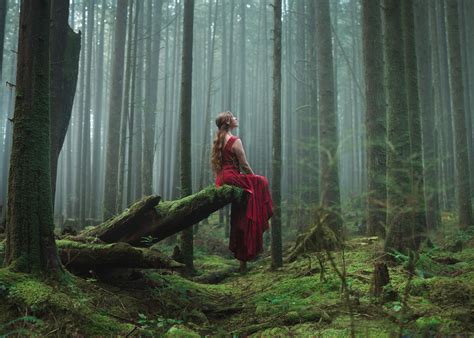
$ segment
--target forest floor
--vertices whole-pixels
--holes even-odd
[[[56,282],[34,279],[29,276],[0,269],[0,335],[36,335],[68,336],[72,335],[169,336],[297,336],[346,337],[351,335],[351,311],[356,337],[397,337],[401,329],[405,336],[431,336],[453,334],[474,335],[474,233],[446,230],[433,237],[434,247],[422,249],[415,263],[415,276],[410,279],[406,267],[408,258],[400,254],[389,268],[391,283],[385,288],[383,301],[370,297],[370,290],[374,263],[382,250],[382,243],[374,238],[356,237],[348,241],[344,254],[351,308],[349,309],[341,291],[341,281],[328,262],[324,262],[326,276],[321,280],[319,263],[315,254],[309,254],[276,270],[270,269],[270,258],[264,255],[249,265],[249,271],[242,275],[237,272],[237,261],[228,256],[208,254],[211,246],[216,250],[219,240],[202,238],[200,249],[196,251],[195,265],[198,275],[192,278],[167,270],[116,271],[108,275],[93,275],[86,277],[67,276],[66,281]],[[342,252],[334,254],[339,269],[343,267]],[[196,282],[203,279],[219,281],[215,284]],[[161,249],[165,251],[172,249],[162,244]],[[220,247],[226,247],[222,240]]]

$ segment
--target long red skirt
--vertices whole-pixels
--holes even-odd
[[[244,189],[244,197],[241,202],[233,202],[231,210],[231,227],[229,249],[234,253],[234,257],[242,261],[249,261],[256,257],[263,249],[263,232],[269,229],[269,219],[273,213],[272,209],[273,205],[269,188],[268,180],[263,176],[242,174],[232,165],[224,165],[222,172],[216,178],[216,184],[218,187],[224,184],[234,185]]]

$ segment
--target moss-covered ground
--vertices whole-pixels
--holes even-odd
[[[276,270],[270,269],[270,258],[264,253],[257,261],[249,263],[249,271],[242,275],[237,272],[238,262],[225,252],[226,243],[211,235],[213,226],[201,226],[198,237],[195,264],[198,276],[186,277],[174,271],[162,270],[144,270],[127,273],[120,278],[107,278],[97,275],[78,277],[67,275],[63,281],[46,280],[12,272],[6,269],[0,269],[0,336],[12,334],[63,336],[67,335],[134,336],[228,336],[233,335],[346,337],[351,335],[351,313],[341,291],[341,282],[328,261],[324,261],[325,273],[322,281],[318,259],[312,252]],[[348,241],[344,256],[348,286],[356,337],[397,337],[400,331],[407,336],[442,336],[454,334],[474,335],[474,238],[472,233],[445,230],[433,237],[434,247],[425,247],[415,261],[415,275],[410,279],[406,267],[408,258],[400,254],[389,267],[391,284],[385,288],[386,300],[374,299],[370,294],[373,265],[382,250],[382,242],[372,238],[356,237]],[[225,278],[217,284],[196,283],[201,276],[217,271],[226,271]],[[334,253],[337,266],[343,269],[342,252]],[[160,249],[172,251],[172,245],[162,243]]]

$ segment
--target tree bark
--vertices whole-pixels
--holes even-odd
[[[6,15],[8,8],[8,0],[0,0],[0,51],[2,51],[0,54],[0,78],[2,78],[3,60],[4,41],[5,37],[5,31]]]
[[[15,107],[12,151],[9,178],[8,208],[7,213],[5,265],[15,270],[28,273],[39,272],[51,275],[62,272],[62,267],[57,255],[54,233],[51,176],[50,114],[50,22],[51,4],[49,0],[26,0],[21,3]]]
[[[340,210],[340,200],[338,166],[338,153],[337,124],[335,107],[333,63],[332,50],[331,24],[329,6],[329,0],[319,0],[315,2],[316,18],[317,58],[318,63],[317,67],[319,74],[318,80],[319,94],[319,114],[320,121],[319,125],[320,145],[320,190],[321,206],[334,209],[335,213]],[[339,231],[343,224],[334,224],[338,229],[333,230]]]
[[[471,202],[469,169],[466,127],[463,81],[462,76],[463,72],[461,58],[461,53],[458,12],[458,4],[457,0],[446,0],[446,18],[449,52],[449,65],[452,103],[455,133],[455,165],[457,169],[456,180],[459,220],[459,227],[464,228],[473,225],[472,208]]]
[[[76,33],[68,26],[69,4],[67,1],[57,0],[51,0],[51,8],[50,47],[51,69],[51,99],[50,97],[51,114],[51,177],[53,204],[55,195],[58,159],[60,154],[69,125],[76,88],[78,76],[79,59],[81,46],[81,37],[80,33]]]
[[[116,207],[116,202],[118,175],[120,128],[120,116],[122,109],[123,74],[124,70],[125,38],[127,15],[128,0],[118,0],[116,14],[114,48],[112,70],[111,89],[109,105],[108,132],[106,150],[106,170],[104,196],[104,203],[103,218],[107,219],[117,212]]]
[[[192,92],[192,81],[193,33],[194,11],[194,0],[184,0],[184,7],[183,34],[182,57],[181,94],[180,113],[180,166],[181,196],[184,197],[190,195],[192,191],[191,172],[191,114]],[[181,247],[184,257],[184,262],[188,270],[193,270],[193,228],[189,226],[181,235]]]
[[[372,288],[371,292],[374,297],[379,297],[382,295],[384,286],[390,283],[389,271],[388,270],[386,262],[382,262],[378,261],[380,262],[375,262],[374,267],[373,277],[372,284]]]
[[[388,230],[385,242],[385,251],[395,250],[404,252],[408,249],[415,247],[413,229],[409,208],[413,206],[413,201],[410,201],[411,191],[410,144],[405,83],[404,54],[401,15],[401,2],[397,0],[385,0],[384,7],[384,37],[386,61],[386,85],[388,100],[387,127],[387,133],[389,145],[387,152],[387,224]]]
[[[82,243],[69,240],[60,240],[56,242],[58,247],[59,256],[65,268],[74,272],[86,272],[93,270],[116,268],[150,268],[154,269],[163,268],[178,268],[184,265],[174,261],[161,253],[161,252],[145,248],[136,248],[127,243],[97,244]]]
[[[418,78],[417,59],[415,41],[415,32],[414,17],[413,0],[402,0],[402,17],[404,49],[406,89],[410,140],[411,166],[412,184],[413,216],[415,240],[418,245],[426,230],[426,217],[424,187],[424,178],[422,156],[422,143],[420,105],[418,83]]]
[[[144,198],[127,209],[121,214],[95,227],[82,232],[80,236],[88,236],[97,237],[101,240],[107,243],[120,242],[125,242],[137,246],[142,246],[147,243],[142,242],[144,237],[151,236],[151,242],[156,242],[175,234],[206,218],[213,212],[234,201],[239,201],[242,196],[242,191],[239,187],[225,186],[218,189],[211,186],[199,192],[181,199],[173,201],[160,202],[161,198],[158,196],[149,196]]]
[[[153,170],[153,166],[155,151],[155,131],[156,111],[158,88],[158,76],[160,55],[161,33],[161,17],[163,0],[154,1],[154,15],[152,21],[152,9],[149,5],[148,12],[147,23],[149,39],[146,43],[146,58],[145,62],[147,66],[146,79],[146,84],[144,122],[143,149],[143,158],[141,171],[142,179],[142,194],[147,195],[152,193]]]
[[[94,219],[98,219],[101,214],[101,208],[98,208],[99,200],[101,176],[103,171],[101,161],[103,152],[102,149],[102,138],[101,134],[103,114],[103,96],[104,90],[103,86],[104,72],[100,70],[104,69],[104,49],[105,41],[104,37],[105,33],[106,13],[107,4],[106,0],[102,0],[101,6],[100,29],[97,45],[97,60],[96,67],[97,71],[95,104],[94,111],[94,124],[92,148],[92,162],[91,193],[91,215]]]
[[[432,91],[433,82],[431,48],[429,26],[429,17],[425,14],[429,12],[429,0],[418,1],[415,10],[415,20],[417,36],[416,41],[418,60],[419,87],[420,99],[421,121],[422,131],[424,172],[425,184],[424,189],[426,204],[426,213],[427,229],[432,230],[436,229],[440,223],[440,218],[438,194],[438,183],[437,175],[438,157],[436,151],[436,139],[435,110],[434,99]]]
[[[363,0],[362,8],[363,45],[365,76],[365,95],[367,111],[366,115],[368,171],[367,226],[367,235],[385,237],[386,207],[386,109],[384,87],[384,74],[382,28],[381,14],[380,10],[382,1]]]
[[[281,131],[281,58],[282,6],[281,0],[274,0],[274,27],[273,64],[273,143],[272,152],[273,156],[272,167],[272,198],[274,205],[271,231],[272,243],[271,241],[272,261],[272,267],[277,268],[282,266],[282,244],[281,221]]]
[[[85,69],[85,93],[83,117],[82,142],[82,151],[80,167],[81,182],[80,205],[80,212],[79,216],[80,224],[85,224],[86,219],[90,214],[89,201],[91,172],[91,142],[90,135],[91,113],[91,104],[92,88],[91,75],[92,65],[93,43],[94,21],[94,11],[95,1],[89,0],[87,4],[87,54],[82,54],[86,58]]]

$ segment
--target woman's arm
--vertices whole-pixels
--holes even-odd
[[[237,139],[232,146],[232,148],[237,157],[240,166],[243,172],[247,174],[251,174],[253,175],[254,173],[247,160],[246,157],[241,140]]]

